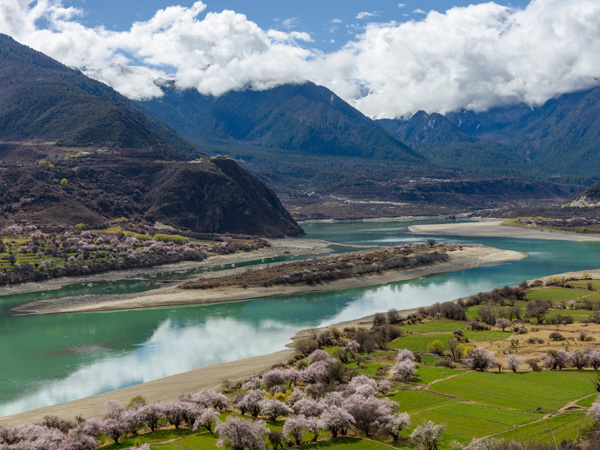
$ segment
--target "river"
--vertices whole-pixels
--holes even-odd
[[[223,304],[186,306],[127,311],[36,316],[13,316],[8,309],[16,304],[57,295],[72,295],[83,292],[132,292],[148,290],[179,274],[167,274],[147,280],[125,280],[121,283],[68,286],[57,292],[0,296],[0,416],[16,413],[63,402],[149,381],[200,367],[281,350],[298,330],[354,319],[393,308],[402,309],[432,304],[555,273],[599,267],[600,243],[496,238],[418,236],[407,231],[408,225],[440,222],[434,219],[405,222],[307,223],[303,225],[308,237],[346,244],[374,246],[419,241],[432,237],[445,242],[475,242],[500,248],[527,252],[530,257],[524,260],[483,267],[466,271],[443,274],[383,286],[313,294],[296,295]]]

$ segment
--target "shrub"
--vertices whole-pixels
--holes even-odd
[[[154,240],[162,242],[172,242],[178,244],[184,244],[188,243],[190,239],[189,238],[178,235],[177,235],[155,234],[153,238]]]
[[[427,345],[427,351],[442,356],[444,353],[445,348],[443,342],[440,340],[435,340],[433,341]]]
[[[549,338],[555,341],[564,341],[565,339],[563,335],[561,333],[557,332],[552,332],[549,336]]]

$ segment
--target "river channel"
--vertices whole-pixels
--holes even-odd
[[[86,293],[114,293],[147,291],[182,274],[166,274],[147,279],[92,285],[82,284],[67,286],[60,290],[33,294],[7,295],[0,291],[0,416],[16,413],[92,395],[160,378],[205,366],[281,350],[298,330],[354,319],[393,308],[402,309],[432,304],[556,273],[600,267],[600,243],[504,238],[421,236],[407,232],[408,225],[440,222],[433,220],[386,222],[307,223],[303,225],[308,237],[344,244],[367,246],[391,245],[424,240],[431,237],[448,242],[472,242],[529,253],[528,259],[463,271],[437,275],[381,286],[322,293],[289,296],[222,304],[160,308],[128,311],[37,316],[15,316],[9,311],[12,306],[35,299]]]

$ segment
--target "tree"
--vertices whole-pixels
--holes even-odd
[[[592,350],[587,353],[588,358],[588,362],[596,371],[600,366],[600,351],[596,350]]]
[[[64,179],[61,179],[60,184],[61,186],[65,186],[68,185],[68,180],[66,178],[62,178]]]
[[[322,428],[331,432],[333,438],[336,438],[339,433],[345,434],[346,430],[355,425],[355,421],[353,416],[343,408],[338,406],[332,405],[321,415],[321,420]]]
[[[395,378],[401,381],[405,382],[410,380],[414,375],[416,371],[416,367],[413,361],[409,360],[404,360],[395,364],[391,371],[391,375]]]
[[[299,415],[300,416],[289,417],[285,422],[283,429],[283,433],[290,438],[291,438],[296,445],[300,445],[302,443],[302,439],[304,432],[308,427],[308,423],[306,417]]]
[[[164,417],[164,413],[163,408],[160,404],[156,403],[150,403],[145,406],[141,407],[138,411],[141,419],[150,428],[153,433],[158,426],[158,421]]]
[[[544,316],[548,311],[550,307],[551,302],[538,299],[537,301],[527,303],[525,317],[532,317],[536,319],[538,324],[543,324]]]
[[[542,356],[541,359],[544,367],[552,370],[559,369],[559,370],[569,365],[570,361],[570,357],[569,353],[564,350],[549,350],[547,355]]]
[[[437,450],[438,448],[440,437],[445,428],[445,424],[436,424],[430,420],[415,428],[410,437],[417,443],[424,446],[428,450]]]
[[[467,356],[464,362],[470,368],[474,370],[482,371],[482,372],[489,368],[497,367],[498,363],[493,352],[486,352],[484,348],[480,347],[474,347],[471,351]]]
[[[260,402],[263,397],[263,391],[258,389],[254,389],[256,390],[251,390],[241,395],[235,403],[242,413],[242,416],[245,412],[249,412],[253,417],[257,417],[260,412]]]
[[[572,365],[578,369],[582,369],[583,368],[589,364],[589,359],[587,355],[583,352],[579,350],[575,350],[571,352],[570,352],[569,356],[570,362]]]
[[[200,428],[206,428],[210,432],[212,432],[214,427],[216,426],[219,421],[219,413],[213,409],[206,409],[202,411],[202,412],[196,420],[193,425],[193,429],[194,431]]]
[[[277,417],[284,416],[288,416],[293,414],[293,410],[289,406],[282,402],[277,400],[265,398],[259,402],[259,407],[262,414],[267,416],[271,421],[275,421]]]
[[[216,427],[215,432],[219,437],[217,444],[218,446],[233,450],[244,450],[248,449],[255,450],[261,450],[266,448],[266,444],[264,438],[268,431],[264,423],[261,420],[253,422],[240,418],[228,417],[226,422],[220,424]]]
[[[380,399],[373,396],[366,397],[359,394],[353,394],[344,401],[343,406],[354,418],[356,428],[364,432],[366,436],[370,436],[379,421],[386,416],[391,414],[399,406],[394,402],[386,398]]]
[[[459,362],[461,361],[464,355],[465,345],[461,343],[457,340],[453,338],[448,343],[448,348],[450,355],[454,361]]]
[[[513,354],[509,354],[506,358],[506,367],[514,372],[518,372],[517,371],[518,366],[524,363],[524,359]]]
[[[379,421],[380,426],[393,438],[394,442],[397,442],[401,431],[410,425],[410,418],[409,414],[405,413],[395,414],[386,416]]]
[[[413,352],[407,349],[402,349],[398,351],[397,360],[398,362],[402,361],[407,360],[415,361],[416,358]]]
[[[600,425],[600,397],[597,397],[593,404],[592,405],[588,410],[588,415],[591,416],[597,425]]]
[[[427,345],[427,351],[442,356],[445,350],[443,342],[440,340],[433,340],[432,342]]]
[[[505,318],[500,318],[496,320],[495,327],[500,328],[501,328],[503,332],[508,327],[512,324],[511,321]]]

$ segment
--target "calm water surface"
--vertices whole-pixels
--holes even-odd
[[[305,328],[322,326],[396,308],[401,309],[432,304],[530,279],[565,271],[590,269],[600,266],[600,243],[534,240],[506,238],[435,237],[446,242],[476,242],[501,248],[527,252],[531,256],[524,260],[453,273],[443,274],[382,286],[306,295],[298,295],[224,304],[177,307],[115,312],[16,317],[9,313],[10,306],[38,298],[89,293],[137,292],[155,288],[161,282],[182,275],[164,274],[147,280],[126,280],[113,284],[72,285],[60,291],[0,297],[0,416],[84,397],[179,373],[200,367],[281,350],[296,332]],[[351,223],[337,224],[303,224],[308,237],[346,244],[375,246],[421,241],[428,237],[407,233],[407,225],[437,222],[436,220],[410,222]]]

